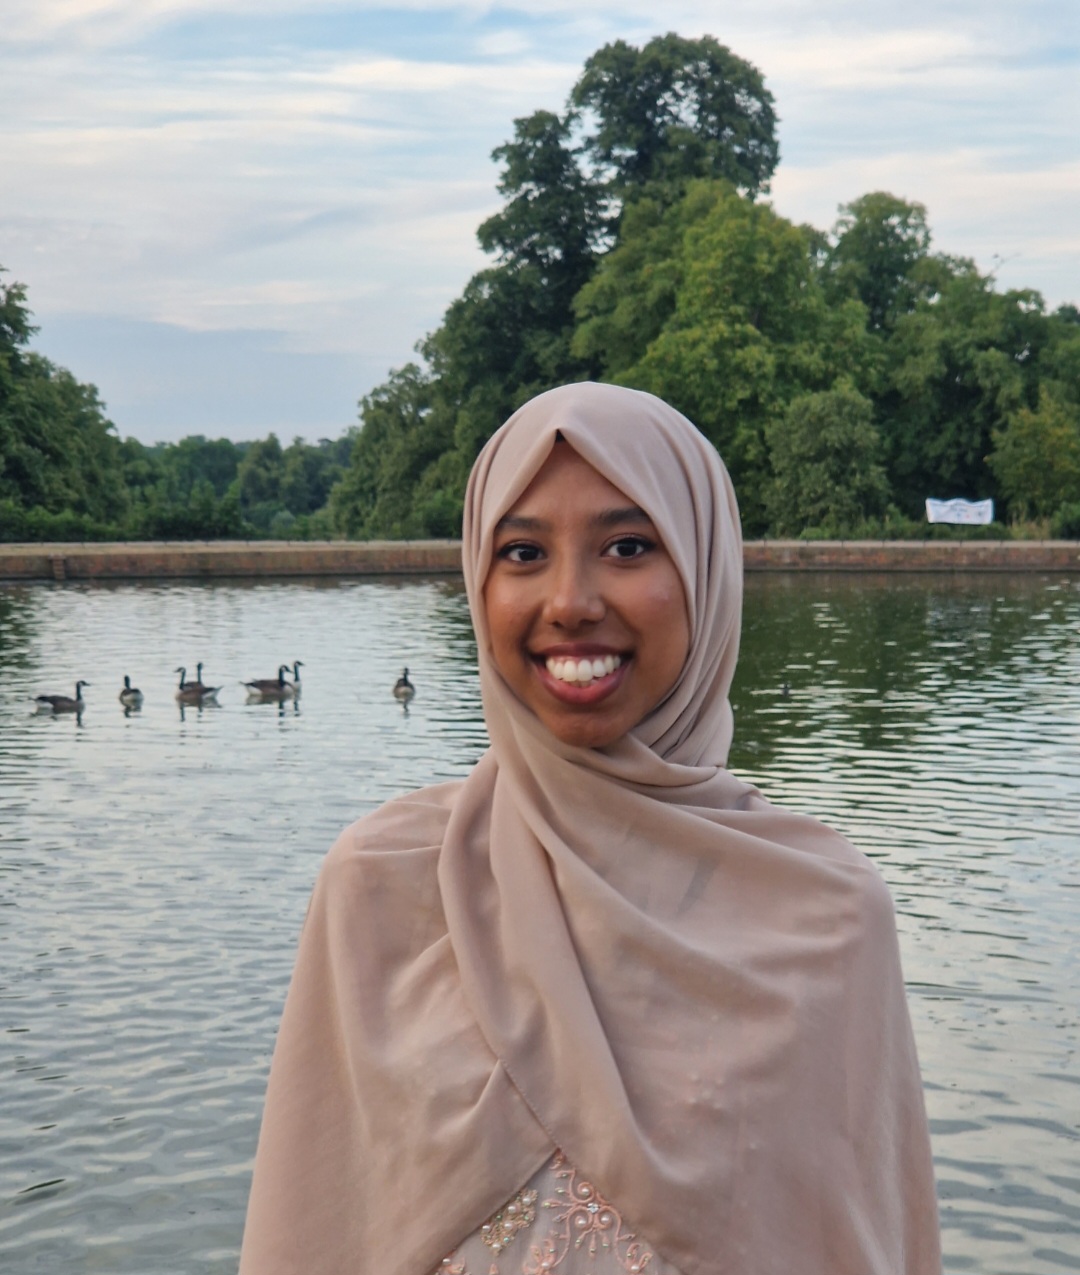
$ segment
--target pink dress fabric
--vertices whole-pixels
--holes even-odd
[[[472,1235],[442,1260],[434,1275],[553,1275],[681,1275],[676,1269],[657,1256],[645,1238],[633,1231],[631,1222],[558,1152],[554,1157]]]
[[[732,486],[715,451],[683,416],[647,393],[588,383],[556,389],[525,404],[488,443],[473,470],[465,507],[463,555],[490,747],[468,778],[393,800],[346,831],[329,854],[313,894],[272,1065],[241,1261],[241,1275],[425,1275],[454,1253],[559,1152],[644,1242],[665,1275],[905,1275],[938,1275],[940,1262],[934,1185],[921,1084],[905,997],[891,899],[874,866],[840,835],[810,818],[776,808],[725,768],[733,726],[728,694],[737,657],[742,595],[740,530]],[[691,646],[679,681],[634,731],[602,750],[560,743],[513,694],[490,658],[482,595],[495,526],[527,487],[559,436],[652,519],[685,585]]]

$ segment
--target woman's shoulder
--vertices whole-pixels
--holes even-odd
[[[444,832],[463,782],[458,780],[426,787],[394,798],[361,817],[342,831],[327,856],[327,865],[369,856],[437,850],[442,842]]]

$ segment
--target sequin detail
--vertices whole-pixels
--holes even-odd
[[[552,1171],[562,1184],[556,1188],[556,1198],[544,1200],[542,1207],[552,1212],[554,1224],[551,1232],[530,1248],[529,1257],[523,1267],[523,1275],[545,1275],[561,1266],[570,1252],[584,1250],[591,1262],[601,1253],[609,1254],[623,1270],[633,1275],[644,1272],[653,1260],[652,1251],[626,1228],[620,1213],[589,1182],[579,1178],[577,1171],[559,1153],[552,1165]]]
[[[511,1242],[517,1234],[535,1221],[538,1193],[534,1190],[525,1190],[516,1195],[481,1227],[481,1237],[484,1243],[496,1256]]]
[[[538,1194],[537,1190],[527,1189],[518,1193],[481,1226],[479,1234],[485,1246],[489,1248],[494,1256],[498,1257],[513,1240],[517,1234],[535,1222]],[[466,1262],[460,1260],[458,1253],[453,1253],[443,1259],[435,1275],[470,1275]],[[489,1268],[488,1275],[500,1275],[500,1269],[494,1260]]]
[[[627,1229],[620,1213],[558,1153],[534,1180],[540,1188],[554,1193],[538,1205],[540,1191],[528,1187],[513,1197],[458,1249],[445,1257],[434,1275],[476,1275],[486,1266],[488,1275],[607,1275],[675,1274],[674,1269],[657,1260],[650,1248]],[[506,1249],[519,1234],[535,1225],[527,1251],[507,1253]],[[491,1256],[481,1264],[479,1239]]]

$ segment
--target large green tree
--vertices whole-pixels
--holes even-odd
[[[583,149],[614,195],[623,200],[642,190],[667,191],[677,197],[689,181],[699,178],[723,179],[751,196],[767,190],[779,158],[774,103],[759,70],[708,35],[694,40],[670,32],[637,48],[621,40],[605,46],[590,57],[569,98],[574,110],[583,114]]]
[[[866,306],[868,327],[875,333],[891,330],[899,316],[911,311],[919,300],[933,294],[941,277],[940,263],[929,260],[931,236],[924,206],[897,198],[886,192],[871,192],[842,207],[833,231],[833,244],[825,252],[824,275],[831,297],[856,296]]]
[[[448,309],[441,326],[418,346],[425,364],[400,370],[361,402],[362,433],[354,448],[349,472],[333,499],[334,525],[351,534],[446,534],[457,529],[467,473],[479,449],[506,416],[529,397],[553,385],[602,373],[602,362],[572,340],[576,322],[574,298],[589,279],[638,200],[661,209],[679,203],[689,181],[723,176],[745,191],[764,190],[777,161],[774,110],[759,72],[709,36],[695,41],[668,34],[637,49],[621,41],[601,49],[587,63],[562,116],[543,110],[515,121],[514,138],[494,151],[505,206],[479,227],[480,244],[496,261],[475,276]]]
[[[747,529],[758,533],[766,528],[765,494],[770,474],[764,427],[799,393],[830,389],[839,377],[871,379],[875,352],[865,330],[865,308],[856,300],[830,306],[816,276],[810,236],[763,204],[750,201],[722,182],[692,183],[684,199],[667,210],[644,202],[627,217],[620,241],[578,297],[580,324],[574,349],[599,361],[606,378],[654,392],[685,412],[718,447],[732,472]]]

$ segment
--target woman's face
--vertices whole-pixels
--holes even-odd
[[[564,442],[558,442],[530,485],[495,529],[492,564],[484,586],[483,597],[494,663],[513,691],[561,742],[586,747],[604,747],[630,731],[666,696],[681,672],[689,650],[690,634],[684,588],[673,562],[648,516]]]

